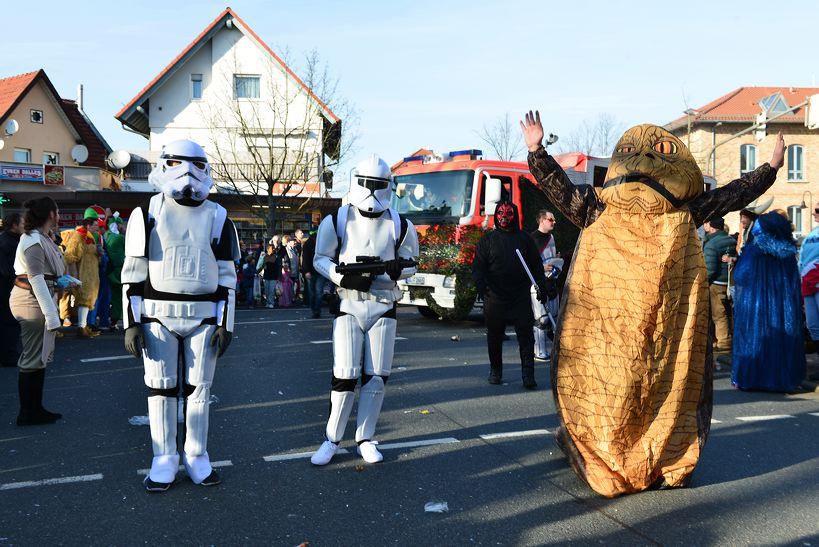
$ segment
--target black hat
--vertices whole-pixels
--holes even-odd
[[[716,217],[718,218],[709,219],[708,221],[711,227],[718,230],[724,230],[725,226],[724,219],[720,217]]]

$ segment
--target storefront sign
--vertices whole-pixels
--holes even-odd
[[[25,182],[38,182],[42,183],[44,179],[44,166],[20,165],[0,164],[0,179],[7,180]]]
[[[64,166],[52,165],[44,165],[44,184],[49,185],[64,185],[65,181],[64,170]]]

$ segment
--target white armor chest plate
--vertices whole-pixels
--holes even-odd
[[[166,199],[155,221],[155,226],[149,236],[149,274],[151,285],[158,291],[179,294],[209,294],[217,291],[218,281],[218,265],[212,250],[210,240],[216,205],[208,201],[197,207],[188,207],[180,205],[172,200]]]
[[[374,219],[364,217],[355,209],[351,209],[346,224],[338,261],[346,263],[356,262],[356,257],[361,256],[379,257],[385,261],[395,258],[395,247],[394,224],[388,213]]]

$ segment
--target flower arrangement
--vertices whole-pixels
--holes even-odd
[[[433,225],[419,238],[420,254],[418,271],[455,277],[455,308],[444,308],[438,305],[429,289],[413,289],[412,294],[416,297],[424,297],[430,309],[443,319],[459,320],[465,318],[473,307],[477,294],[471,275],[471,266],[478,241],[483,234],[482,227],[475,225],[458,226],[453,224]]]

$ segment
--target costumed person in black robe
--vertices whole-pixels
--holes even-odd
[[[547,285],[541,260],[532,238],[526,233],[521,231],[517,207],[512,203],[500,202],[494,214],[495,229],[483,235],[478,242],[472,266],[472,273],[479,294],[483,297],[490,365],[489,384],[500,384],[502,377],[502,345],[506,323],[514,324],[521,359],[523,387],[534,390],[537,386],[534,375],[534,339],[533,330],[534,320],[530,299],[530,290],[532,283],[516,251],[519,251],[538,286],[538,299],[544,304],[547,300]]]

